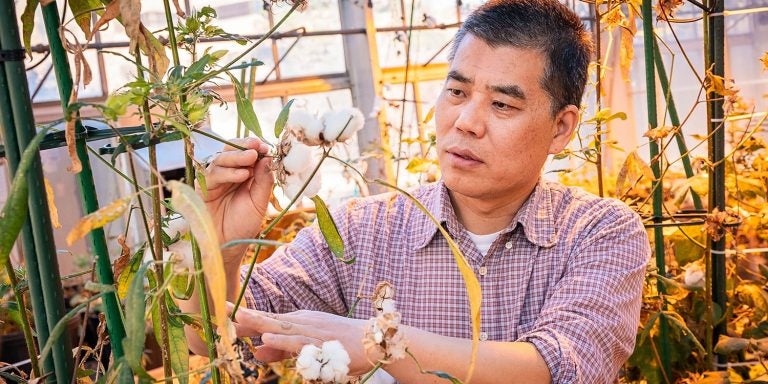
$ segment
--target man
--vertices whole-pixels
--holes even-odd
[[[547,156],[564,150],[578,124],[580,101],[586,80],[592,44],[578,17],[555,0],[510,0],[490,2],[469,16],[456,36],[445,86],[435,106],[437,149],[443,178],[439,183],[419,188],[413,193],[441,222],[460,247],[482,286],[481,341],[472,383],[611,383],[633,349],[646,261],[649,253],[648,239],[638,217],[622,203],[589,195],[579,190],[539,180]],[[299,233],[293,243],[280,249],[244,280],[249,287],[249,307],[283,315],[240,309],[237,318],[240,335],[261,335],[265,347],[257,358],[269,360],[298,352],[303,345],[339,339],[351,356],[350,374],[360,375],[372,367],[361,341],[368,318],[374,315],[369,301],[360,296],[370,295],[377,283],[388,280],[396,289],[395,298],[410,350],[425,370],[440,370],[462,379],[466,376],[471,348],[471,323],[465,287],[445,239],[427,216],[402,194],[386,194],[352,201],[334,213],[348,257],[357,257],[351,266],[337,261],[331,254],[316,225]],[[220,230],[220,241],[251,237],[259,231],[273,181],[266,158],[257,159],[269,149],[254,138],[243,142],[251,150],[222,152],[209,168],[207,204]],[[412,359],[403,359],[383,367],[401,383],[443,382],[437,377],[421,374]],[[229,249],[225,255],[230,301],[235,299],[243,249]],[[355,306],[351,319],[345,316]]]

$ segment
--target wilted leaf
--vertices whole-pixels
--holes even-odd
[[[72,245],[77,240],[83,237],[93,229],[100,228],[120,217],[126,210],[129,206],[133,196],[129,196],[114,201],[108,205],[99,209],[96,211],[81,218],[77,225],[71,230],[66,239],[68,245]]]
[[[275,123],[274,131],[275,137],[279,138],[286,124],[289,117],[290,108],[293,103],[295,99],[291,99],[282,109]]]
[[[23,43],[27,54],[31,56],[31,35],[34,29],[35,19],[35,12],[39,4],[39,0],[28,0],[24,10],[20,18],[22,23],[22,29]]]
[[[725,96],[733,96],[737,94],[738,90],[733,83],[732,79],[726,79],[720,76],[714,74],[711,70],[707,70],[705,79],[704,84],[706,89],[708,93],[714,93],[718,95]]]
[[[75,20],[87,38],[91,35],[91,11],[104,7],[99,0],[67,0],[73,15],[75,15]]]
[[[648,138],[651,140],[660,140],[665,138],[676,129],[674,128],[676,127],[663,126],[650,129],[643,134],[643,136]]]
[[[634,56],[634,38],[637,32],[636,22],[634,13],[630,6],[629,18],[623,24],[623,26],[620,31],[621,35],[620,44],[620,66],[622,77],[625,82],[630,82],[630,76],[631,66]]]
[[[226,281],[223,262],[216,229],[204,202],[192,187],[177,181],[171,181],[166,184],[172,194],[171,203],[175,211],[182,215],[189,224],[191,232],[197,241],[203,258],[202,262],[206,267],[202,270],[208,284],[207,288],[214,308],[213,314],[221,338],[217,346],[220,358],[225,361],[237,361],[237,355],[233,347],[234,339],[234,330],[227,314],[226,299]]]
[[[165,47],[147,28],[140,24],[140,30],[143,37],[140,41],[142,44],[142,49],[148,58],[150,71],[159,79],[162,79],[168,69],[170,62],[166,53]]]
[[[228,72],[227,72],[232,82],[235,92],[237,111],[240,119],[248,130],[264,141],[258,119],[253,109],[253,105],[246,96],[241,84],[237,79]]]
[[[750,340],[742,338],[735,337],[731,337],[724,335],[720,335],[717,343],[714,348],[714,352],[718,354],[728,354],[742,351],[748,348],[750,344]]]
[[[656,5],[657,20],[665,20],[674,17],[674,13],[677,8],[683,4],[683,0],[658,0],[657,7]]]
[[[611,30],[621,25],[626,20],[626,16],[623,12],[621,8],[621,3],[617,3],[613,7],[606,12],[602,14],[601,19],[601,23],[605,24],[605,28]]]
[[[141,263],[146,247],[145,243],[128,261],[127,265],[119,272],[116,270],[114,274],[116,277],[117,293],[120,300],[124,300],[126,298],[130,283],[141,265]]]
[[[178,0],[173,0],[173,3],[176,10],[177,15],[181,18],[185,18],[187,16],[180,5]]]
[[[112,0],[119,2],[119,6],[121,21],[125,29],[126,34],[129,39],[129,50],[134,51],[138,43],[143,37],[140,26],[141,22],[140,18],[141,10],[141,0]]]
[[[88,41],[92,40],[94,31],[97,31],[104,26],[110,21],[114,19],[120,15],[120,10],[119,6],[120,0],[113,0],[108,4],[107,4],[104,12],[94,25],[91,31],[91,34],[85,34]]]
[[[126,243],[125,235],[118,235],[117,241],[121,248],[121,252],[119,256],[114,263],[113,270],[113,276],[120,276],[127,265],[129,264],[131,257],[130,249]]]
[[[45,188],[47,201],[49,209],[50,217],[52,224],[53,228],[57,229],[61,228],[61,224],[59,220],[58,210],[55,201],[55,197],[53,188],[52,188],[48,179],[44,177],[44,186]]]
[[[66,171],[76,174],[82,170],[82,165],[79,159],[76,149],[76,123],[78,118],[70,115],[66,122],[65,131],[65,138],[67,146],[68,154],[70,158],[71,164]],[[74,97],[76,101],[76,85],[73,88]]]
[[[27,180],[27,176],[29,168],[36,157],[39,144],[43,139],[48,130],[46,129],[37,134],[29,143],[25,149],[22,155],[8,192],[7,198],[0,214],[0,265],[5,265],[15,241],[19,234],[28,214],[28,206],[27,202],[29,192]]]
[[[768,51],[767,51],[761,56],[760,60],[763,66],[763,70],[768,70]]]
[[[625,183],[629,178],[636,179],[642,176],[643,177],[649,180],[656,180],[651,169],[639,156],[636,151],[632,151],[625,160],[618,174],[616,184],[616,196],[620,196],[624,193]]]
[[[352,264],[355,260],[355,256],[353,255],[348,259],[344,259],[344,244],[336,225],[324,201],[318,196],[313,196],[312,199],[315,204],[317,215],[318,224],[323,235],[330,249],[337,259],[347,264]]]

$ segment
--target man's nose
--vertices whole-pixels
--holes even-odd
[[[454,124],[455,128],[459,130],[473,135],[477,137],[481,137],[485,134],[486,126],[487,111],[484,111],[478,101],[471,101],[464,104]]]

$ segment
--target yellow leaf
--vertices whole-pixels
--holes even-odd
[[[129,196],[114,201],[106,206],[80,219],[77,225],[71,230],[66,239],[68,245],[72,245],[76,241],[84,236],[94,229],[100,228],[120,217],[126,210],[129,206],[133,196]]]
[[[674,13],[677,8],[683,4],[683,0],[658,0],[656,8],[657,16],[657,20],[663,20],[674,17]]]
[[[760,59],[761,62],[763,66],[763,70],[768,70],[768,51],[766,51],[762,56]]]
[[[61,228],[57,207],[55,203],[55,197],[53,188],[52,188],[48,179],[44,177],[44,185],[46,193],[47,201],[49,208],[50,215],[52,226],[56,229]]]
[[[724,96],[735,96],[738,90],[731,79],[724,79],[723,77],[713,74],[711,70],[707,70],[705,79],[704,84],[708,93],[713,93]]]
[[[666,138],[670,133],[674,131],[675,127],[663,126],[648,130],[647,132],[642,135],[645,137],[647,137],[652,140],[658,140]]]
[[[436,161],[434,160],[421,157],[415,157],[410,161],[406,167],[406,170],[411,173],[420,173],[428,171],[432,166],[436,165]]]
[[[640,177],[643,177],[649,180],[656,180],[651,169],[639,156],[636,151],[632,151],[625,160],[617,177],[616,186],[616,196],[622,196],[624,192],[624,187],[626,182],[629,178],[636,179]]]
[[[166,186],[172,191],[171,203],[174,209],[185,218],[189,224],[191,232],[199,245],[202,258],[202,262],[205,267],[203,271],[207,284],[208,291],[213,305],[215,322],[220,335],[220,339],[217,345],[220,360],[224,362],[239,362],[238,357],[233,347],[235,341],[234,328],[227,314],[226,299],[226,281],[223,262],[216,228],[203,200],[192,187],[177,181],[169,181]],[[228,369],[230,374],[235,373]],[[230,368],[237,369],[234,365]]]
[[[166,72],[170,64],[170,60],[169,60],[165,50],[165,46],[142,24],[140,28],[142,35],[139,41],[142,51],[147,55],[150,69],[157,78],[161,79]]]
[[[426,124],[430,122],[432,119],[434,115],[435,109],[434,104],[430,109],[422,122],[422,124]],[[768,55],[768,52],[765,54]]]
[[[619,3],[606,12],[602,14],[601,18],[601,22],[605,24],[607,29],[611,30],[616,27],[621,25],[626,19],[626,17],[622,11],[620,2]]]
[[[91,30],[91,34],[86,38],[89,42],[92,38],[94,33],[104,26],[110,21],[116,18],[120,13],[119,4],[119,0],[112,0],[112,2],[107,5],[104,12],[94,25]]]

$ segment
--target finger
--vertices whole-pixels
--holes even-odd
[[[253,168],[253,177],[255,181],[250,190],[251,199],[255,202],[263,202],[264,207],[266,207],[266,202],[268,202],[274,185],[274,176],[270,168],[271,158],[263,158],[256,163],[256,164]]]
[[[270,148],[269,145],[260,140],[256,138],[250,137],[245,138],[239,138],[228,140],[233,144],[250,149],[256,150],[258,152],[264,154],[268,153]],[[228,144],[224,146],[223,151],[241,151],[241,149],[232,146]]]
[[[291,353],[265,346],[260,346],[255,348],[253,355],[256,360],[269,363],[274,362],[281,361],[292,357]]]
[[[252,173],[251,169],[245,168],[230,168],[214,166],[211,167],[209,172],[206,176],[206,186],[209,191],[216,189],[224,185],[230,184],[241,183],[247,180],[251,177]]]
[[[321,347],[322,341],[318,339],[301,335],[286,335],[280,334],[266,333],[262,335],[262,341],[266,347],[276,350],[286,351],[285,352],[298,354],[305,345],[312,344]]]
[[[237,311],[235,320],[243,328],[242,332],[251,332],[259,334],[270,333],[275,333],[295,335],[304,335],[306,331],[303,326],[285,320],[277,319],[278,315],[242,308]]]
[[[255,148],[243,151],[234,151],[222,152],[215,157],[211,163],[216,166],[225,167],[244,167],[253,166],[258,159],[259,153]]]

